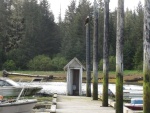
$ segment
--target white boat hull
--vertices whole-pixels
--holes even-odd
[[[19,96],[17,95],[21,92],[21,88],[9,87],[0,87],[0,95],[7,96]]]
[[[20,93],[22,89],[22,87],[18,87],[6,86],[7,87],[3,86],[5,87],[0,87],[0,95],[2,95],[6,97],[7,96],[18,96],[19,92]],[[37,92],[41,90],[41,89],[37,87],[38,88],[34,87],[23,87],[25,88],[23,94],[21,95],[26,96],[28,96],[33,95]]]
[[[2,95],[6,97],[7,96],[18,96],[18,95],[21,91],[23,87],[24,89],[24,93],[23,91],[22,95],[27,96],[34,95],[34,94],[42,89],[42,87],[27,86],[21,85],[12,80],[8,78],[2,77],[0,77],[0,95]]]
[[[0,113],[31,113],[31,112],[33,108],[37,102],[37,100],[35,99],[30,99],[28,100],[18,100],[17,102],[7,103],[1,103],[0,106]]]

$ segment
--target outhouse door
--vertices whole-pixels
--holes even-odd
[[[73,69],[73,95],[75,96],[79,96],[79,70],[77,69]]]

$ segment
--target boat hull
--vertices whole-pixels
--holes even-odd
[[[21,91],[21,88],[11,87],[0,87],[0,95],[2,95],[6,97],[7,96],[18,96]]]
[[[143,105],[126,105],[124,106],[132,110],[143,110]]]
[[[6,97],[7,96],[18,96],[21,91],[23,87],[14,87],[8,86],[10,87],[0,87],[0,95],[2,95]],[[25,96],[29,96],[33,95],[37,92],[41,90],[43,88],[33,87],[24,87],[24,91],[22,95]]]
[[[29,100],[18,100],[17,102],[7,103],[1,103],[0,106],[0,113],[31,113],[31,112],[33,108],[37,102],[37,100],[35,99],[31,99]]]
[[[8,96],[18,96],[22,89],[24,89],[24,92],[21,94],[25,96],[30,96],[35,94],[42,89],[42,87],[28,86],[22,85],[8,78],[2,77],[0,77],[0,95],[5,96],[5,97]]]

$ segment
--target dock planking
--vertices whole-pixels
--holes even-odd
[[[56,113],[115,113],[115,109],[114,108],[109,106],[110,107],[102,107],[102,101],[98,100],[92,100],[92,97],[76,96],[66,96],[58,95],[57,100],[57,106]]]

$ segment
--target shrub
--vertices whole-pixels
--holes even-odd
[[[63,57],[61,57],[57,56],[59,57],[54,57],[52,60],[53,70],[58,70],[56,71],[60,70],[59,71],[63,70],[63,67],[67,64],[67,60]]]
[[[43,55],[39,55],[35,57],[31,60],[29,62],[27,66],[30,70],[46,71],[50,71],[52,67],[51,60],[48,56]]]
[[[115,71],[116,67],[116,57],[114,56],[110,56],[109,59],[109,71]],[[103,60],[101,59],[99,63],[99,70],[103,70]]]
[[[136,70],[140,70],[139,71],[143,70],[143,62],[138,62],[140,63],[136,66]]]
[[[116,69],[116,57],[114,56],[110,56],[109,61],[109,70],[111,71],[115,71]]]
[[[101,72],[103,69],[103,62],[102,58],[99,62],[98,68]]]
[[[16,65],[14,61],[12,60],[8,60],[3,64],[2,68],[9,71],[16,70]]]
[[[63,67],[67,64],[67,60],[63,57],[58,57],[60,56],[55,57],[52,59],[47,56],[43,55],[39,55],[35,57],[31,60],[29,62],[27,66],[30,70],[39,71],[58,71],[63,70]]]

